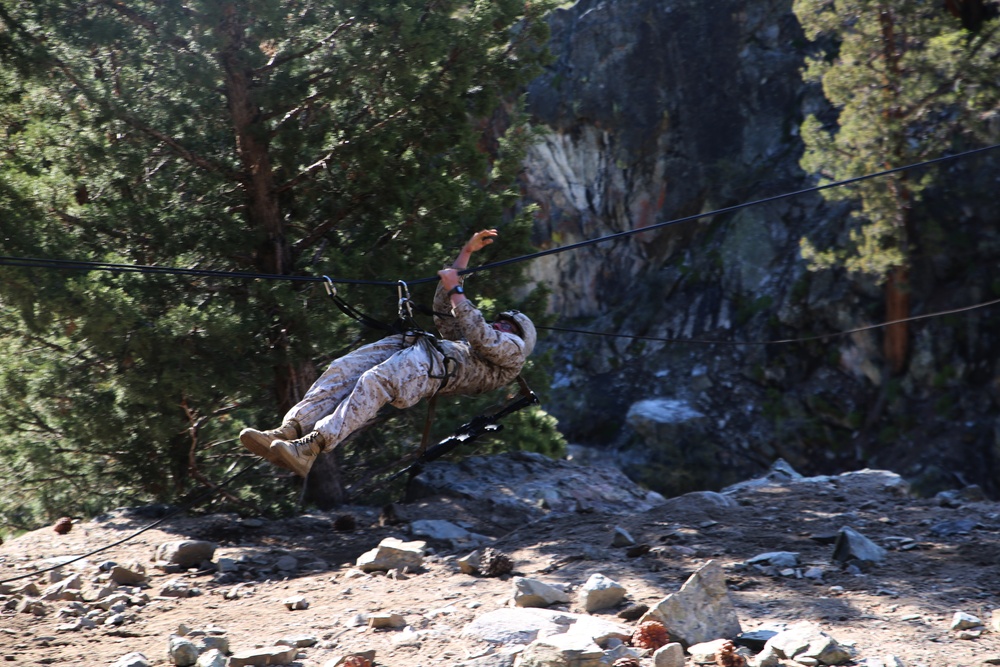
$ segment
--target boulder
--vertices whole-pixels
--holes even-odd
[[[264,667],[272,665],[289,665],[294,662],[298,651],[297,647],[279,646],[272,646],[243,651],[230,656],[228,667]]]
[[[174,565],[182,569],[197,567],[203,563],[212,561],[216,547],[214,543],[198,540],[181,540],[162,544],[157,547],[154,553],[154,559],[159,567],[166,565]]]
[[[569,597],[561,586],[551,585],[538,580],[525,577],[513,577],[514,604],[519,607],[546,607],[559,603],[565,603],[570,601]]]
[[[476,618],[463,629],[461,636],[493,644],[506,645],[528,644],[536,639],[569,632],[586,635],[590,640],[603,644],[613,639],[624,641],[630,638],[632,630],[627,626],[587,615],[536,608],[517,608],[507,607],[488,612]]]
[[[578,595],[580,603],[587,612],[591,612],[616,606],[625,598],[626,590],[621,584],[599,573],[594,573],[581,588]]]
[[[765,646],[765,650],[771,649],[784,659],[791,660],[804,664],[837,665],[848,662],[852,657],[852,652],[823,631],[816,624],[804,621],[795,624],[771,638]]]
[[[420,541],[405,542],[397,538],[389,537],[382,540],[379,546],[361,555],[356,562],[357,567],[365,572],[412,569],[419,569],[422,565],[426,547],[426,542]]]
[[[882,563],[888,552],[854,529],[848,526],[844,526],[840,530],[834,547],[833,560],[844,563],[855,561],[863,563]]]
[[[666,597],[643,616],[639,621],[658,620],[665,626],[670,637],[687,646],[720,638],[733,638],[741,632],[739,620],[726,586],[724,573],[717,561],[711,560],[690,576],[678,591]]]

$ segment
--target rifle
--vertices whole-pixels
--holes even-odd
[[[498,433],[504,426],[498,422],[509,415],[539,402],[538,398],[519,375],[517,379],[521,389],[521,395],[496,411],[488,414],[481,414],[459,427],[453,434],[420,452],[414,462],[378,483],[383,486],[407,474],[411,479],[420,473],[426,464],[448,454],[461,445],[472,441],[486,433]],[[372,487],[371,476],[367,481],[356,487],[349,494],[352,501]]]

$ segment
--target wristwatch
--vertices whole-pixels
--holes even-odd
[[[449,291],[447,295],[449,298],[453,295],[458,294],[464,294],[464,289],[462,285],[457,285]]]

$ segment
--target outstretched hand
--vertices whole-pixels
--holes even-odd
[[[478,251],[485,247],[487,245],[491,244],[498,233],[496,229],[486,229],[474,233],[470,240],[466,243],[465,247],[470,253]]]
[[[469,259],[472,253],[480,250],[493,242],[498,233],[496,229],[485,229],[474,233],[470,239],[465,243],[452,265],[454,269],[463,270],[468,266]]]

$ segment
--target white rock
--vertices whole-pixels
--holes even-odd
[[[110,666],[111,667],[150,667],[151,665],[150,661],[140,652],[133,652],[124,656]]]
[[[572,621],[572,614],[536,608],[507,608],[491,611],[477,617],[462,630],[461,636],[493,644],[527,644],[539,637],[565,632]]]
[[[277,646],[258,648],[240,652],[230,656],[228,667],[261,667],[269,665],[287,665],[294,662],[298,651],[297,647]]]
[[[613,607],[620,603],[626,595],[626,590],[622,585],[600,573],[592,574],[578,593],[580,603],[587,612]]]
[[[479,550],[475,550],[456,561],[462,573],[470,575],[479,575],[481,563],[482,558],[482,554]]]
[[[845,563],[855,560],[874,563],[881,563],[887,556],[887,550],[877,544],[850,526],[843,526],[839,531],[834,547],[833,560]]]
[[[195,664],[199,655],[197,647],[189,639],[175,635],[171,635],[169,639],[168,652],[168,656],[173,664],[179,667],[188,667]]]
[[[635,540],[627,530],[619,526],[614,526],[611,544],[612,547],[623,547],[632,546],[636,544]]]
[[[368,616],[368,626],[374,629],[397,628],[402,628],[406,626],[405,618],[401,615],[396,613],[375,613]]]
[[[450,540],[468,540],[472,534],[469,531],[449,521],[443,520],[426,519],[413,521],[410,525],[412,534],[419,537],[425,537],[429,539],[445,541]]]
[[[734,637],[742,631],[739,620],[726,586],[724,573],[717,561],[711,560],[688,578],[679,591],[668,596],[651,609],[640,619],[640,623],[650,620],[660,621],[667,629],[669,636],[688,646],[722,637]]]
[[[536,639],[557,634],[571,633],[584,635],[600,645],[605,645],[612,639],[627,640],[633,631],[630,627],[594,616],[537,608],[519,608],[507,607],[488,612],[476,618],[464,628],[461,634],[462,638],[475,639],[486,643],[509,645],[530,643]]]
[[[349,627],[349,628],[367,625],[368,619],[368,615],[363,613],[357,613],[347,618],[344,622],[345,627]]]
[[[963,612],[956,612],[953,616],[950,628],[953,631],[975,628],[983,625],[983,622],[977,616]]]
[[[204,561],[211,561],[213,557],[216,546],[211,542],[196,540],[182,540],[159,545],[154,552],[154,560],[161,564],[172,564],[183,568],[196,567]]]
[[[685,663],[685,657],[683,648],[681,644],[676,642],[671,642],[656,650],[653,655],[653,663],[654,667],[684,667]]]
[[[571,601],[562,586],[549,584],[537,580],[524,577],[514,577],[512,581],[514,588],[514,602],[517,607],[545,607],[559,603],[565,603]]]
[[[392,642],[396,647],[406,646],[419,647],[421,644],[421,633],[409,626],[407,626],[397,635],[393,637]]]
[[[297,596],[292,596],[283,600],[283,603],[286,608],[293,611],[296,610],[303,610],[309,608],[309,601],[303,596],[299,595]]]
[[[793,552],[779,551],[777,552],[769,552],[760,554],[745,561],[747,565],[761,564],[765,563],[775,567],[784,568],[799,566],[799,552]]]
[[[719,638],[711,641],[698,643],[689,647],[688,652],[694,662],[701,664],[715,663],[717,655],[727,640],[723,638]]]
[[[81,591],[82,583],[82,579],[79,574],[75,574],[51,585],[42,592],[40,598],[47,601],[62,600],[78,600],[82,598]]]
[[[193,640],[201,653],[212,650],[217,650],[226,654],[230,653],[230,648],[228,638],[224,636],[214,635],[200,636]]]
[[[313,646],[318,643],[318,638],[312,635],[293,635],[291,636],[284,637],[275,642],[277,645],[290,646],[299,648],[303,648]]]
[[[881,657],[869,657],[862,660],[857,663],[857,667],[905,667],[905,663],[901,659],[894,655],[888,655]]]
[[[180,579],[173,579],[166,582],[159,591],[158,595],[164,597],[186,598],[192,596],[193,589],[187,581]]]
[[[389,537],[382,540],[377,548],[363,554],[357,559],[356,566],[365,572],[384,571],[392,569],[402,570],[406,568],[416,569],[422,565],[426,547],[426,542],[420,541],[405,542],[396,538]]]
[[[554,667],[564,665],[597,665],[599,660],[603,657],[603,652],[599,645],[585,636],[574,633],[566,633],[540,638],[528,645],[520,655],[517,663],[519,667]]]
[[[765,645],[764,649],[756,655],[751,663],[751,667],[778,667],[781,663],[782,653],[770,645]]]
[[[219,573],[229,573],[239,571],[239,564],[235,559],[227,557],[220,557],[216,562],[216,566]]]
[[[851,652],[830,636],[820,630],[818,626],[809,622],[801,622],[792,625],[787,629],[777,634],[768,641],[764,648],[771,647],[787,659],[793,660],[801,664],[816,664],[812,661],[828,665],[836,665],[848,661],[852,656]]]
[[[97,624],[91,618],[79,618],[69,623],[56,625],[56,631],[61,632],[74,632],[86,629],[91,629],[95,628]]]
[[[195,667],[227,667],[227,656],[221,651],[217,649],[209,649],[209,650],[201,654],[195,664]]]
[[[148,579],[144,564],[137,562],[132,562],[124,566],[118,565],[114,565],[110,571],[110,579],[118,585],[134,586],[145,583]]]

